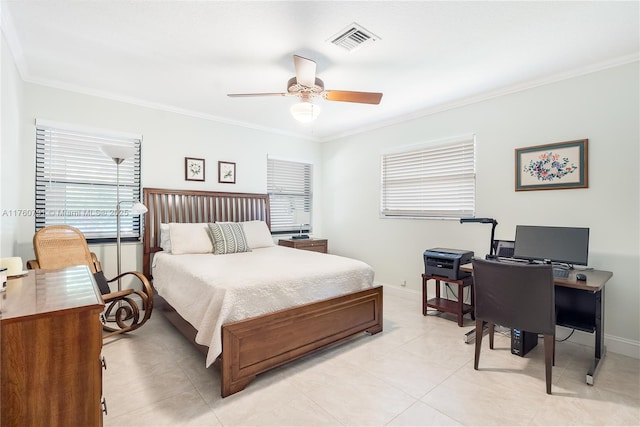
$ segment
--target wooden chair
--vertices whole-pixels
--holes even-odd
[[[484,323],[488,323],[489,331],[490,349],[494,348],[494,328],[496,324],[507,327],[544,335],[546,386],[546,394],[551,394],[552,373],[555,351],[555,294],[552,265],[534,265],[473,259],[474,298],[476,324],[474,369],[478,370]]]
[[[32,269],[55,269],[78,265],[88,265],[94,275],[106,306],[103,316],[103,330],[110,332],[102,338],[139,329],[150,317],[153,306],[153,290],[147,278],[141,273],[133,271],[123,273],[110,280],[106,279],[96,255],[90,251],[85,238],[81,231],[71,226],[47,226],[34,234],[33,243],[36,260],[27,261],[27,268]],[[108,284],[126,276],[135,276],[142,284],[141,290],[128,289],[112,292]],[[137,298],[141,301],[141,307],[136,303]]]

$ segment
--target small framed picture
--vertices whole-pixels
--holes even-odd
[[[577,140],[515,149],[515,191],[538,190],[567,189],[588,188],[588,139]]]
[[[235,184],[236,178],[236,163],[223,161],[219,161],[218,164],[219,183],[230,183]]]
[[[204,159],[185,157],[185,180],[192,181],[205,181],[205,161]]]

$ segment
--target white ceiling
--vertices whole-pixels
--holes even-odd
[[[497,2],[412,1],[111,1],[2,1],[2,28],[24,80],[275,132],[322,141],[411,118],[456,105],[639,59],[639,1]],[[293,53],[317,61],[317,76],[323,79],[327,89],[384,92],[380,106],[316,100],[323,110],[317,121],[307,125],[296,122],[288,112],[296,97],[229,98],[225,94],[243,92],[285,92],[287,80],[294,75]],[[351,53],[326,41],[355,21],[381,39]]]

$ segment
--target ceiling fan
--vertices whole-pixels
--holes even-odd
[[[312,60],[296,55],[293,56],[296,75],[290,79],[287,84],[287,92],[279,93],[258,93],[228,94],[229,97],[285,96],[298,96],[301,100],[301,102],[292,106],[291,111],[292,115],[298,120],[302,122],[309,122],[317,118],[320,111],[320,107],[312,102],[313,97],[321,97],[326,100],[333,101],[372,104],[380,104],[383,93],[349,91],[337,90],[325,90],[323,81],[316,77],[316,62]]]

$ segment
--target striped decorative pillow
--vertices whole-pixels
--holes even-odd
[[[241,223],[223,222],[217,223],[209,223],[208,225],[213,243],[213,254],[225,254],[245,252],[251,251],[247,243],[244,231]]]

